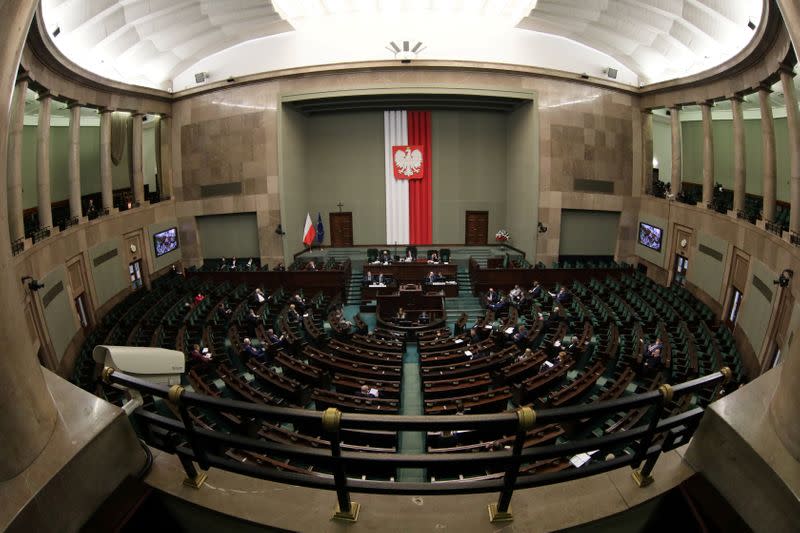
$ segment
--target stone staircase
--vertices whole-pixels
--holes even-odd
[[[457,279],[459,286],[459,295],[455,298],[448,298],[446,301],[446,317],[449,323],[456,322],[463,312],[468,314],[468,323],[473,323],[479,315],[483,315],[484,311],[480,302],[479,298],[472,295],[471,280],[468,271],[460,268],[457,274]]]
[[[362,279],[363,277],[360,265],[358,269],[353,269],[349,279],[345,288],[345,305],[357,305],[361,303],[362,289]]]

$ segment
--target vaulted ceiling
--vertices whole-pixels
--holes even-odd
[[[458,30],[464,15],[477,13],[486,22],[490,10],[514,14],[504,35],[515,35],[515,40],[500,44],[464,22],[464,33],[444,32],[441,24],[422,36],[425,43],[419,59],[491,60],[557,69],[559,60],[525,48],[555,49],[567,38],[572,56],[580,56],[581,46],[592,50],[563,65],[564,70],[581,69],[600,76],[603,68],[617,64],[624,74],[620,81],[633,85],[652,83],[699,72],[727,60],[748,44],[762,16],[763,0],[534,0],[283,0],[283,4],[269,0],[42,0],[43,19],[49,36],[65,55],[81,66],[109,78],[156,88],[172,89],[173,81],[185,73],[200,71],[211,58],[223,58],[222,62],[243,63],[236,53],[246,42],[252,71],[244,73],[245,65],[237,66],[236,74],[254,73],[271,68],[335,62],[393,58],[392,52],[365,40],[360,43],[353,31],[376,29],[369,17],[393,17],[392,35],[386,35],[382,44],[420,29],[424,20],[444,16],[449,30]],[[315,18],[314,35],[303,40],[301,22]],[[356,29],[348,28],[345,37],[341,20],[360,16]],[[263,61],[272,54],[282,54],[280,63]],[[329,52],[338,43],[336,56]],[[587,62],[597,63],[595,71]]]

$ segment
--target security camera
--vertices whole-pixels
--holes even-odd
[[[275,230],[275,233],[278,235],[282,236],[286,234],[284,230],[283,229],[281,224],[278,224]]]
[[[545,233],[548,231],[548,227],[543,225],[541,222],[538,222],[537,224],[538,232],[541,233]]]
[[[788,286],[793,276],[793,271],[789,269],[785,269],[781,274],[778,279],[773,281],[774,284],[784,288]]]
[[[161,348],[97,345],[93,351],[93,358],[97,363],[125,373],[130,376],[146,380],[155,384],[169,386],[181,383],[181,376],[185,370],[185,358],[183,352]]]
[[[22,282],[24,283],[28,280],[28,286],[31,291],[35,292],[45,287],[45,284],[41,283],[37,280],[29,276],[22,277]]]

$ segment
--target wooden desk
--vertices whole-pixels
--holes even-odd
[[[449,280],[456,280],[457,274],[457,265],[453,264],[436,263],[430,264],[425,261],[418,261],[414,262],[395,262],[387,264],[363,264],[363,271],[364,276],[370,271],[372,275],[381,274],[388,275],[401,284],[411,282],[422,283],[428,273],[432,271],[439,274]]]

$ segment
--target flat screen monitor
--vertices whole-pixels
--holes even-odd
[[[638,242],[642,245],[656,251],[661,251],[662,239],[663,230],[660,228],[640,221],[639,228],[639,233]]]
[[[179,245],[176,226],[153,235],[155,254],[156,258],[177,249]]]

